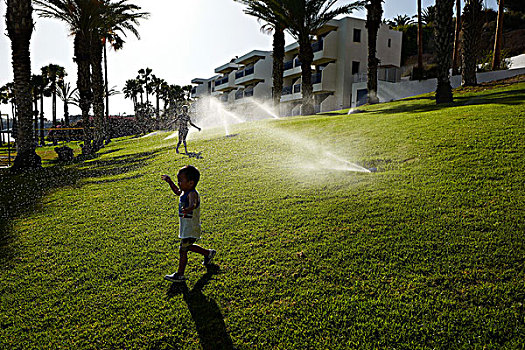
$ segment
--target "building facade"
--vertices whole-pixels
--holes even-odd
[[[314,98],[314,107],[316,112],[323,112],[351,107],[352,103],[357,97],[352,95],[352,84],[366,81],[367,63],[368,56],[366,20],[349,17],[330,21],[317,32],[312,43],[314,54],[312,79]],[[206,95],[216,96],[230,107],[234,108],[239,105],[249,103],[250,99],[269,100],[272,96],[272,58],[271,51],[254,50],[215,69],[216,76],[208,79],[193,79],[192,83],[197,84],[192,95],[196,98]],[[285,47],[283,82],[280,110],[282,116],[300,114],[302,97],[301,88],[301,70],[299,58],[299,45],[297,42]],[[378,72],[378,79],[393,82],[400,81],[401,45],[403,33],[390,29],[386,24],[382,24],[378,32],[377,43],[377,56],[380,61]],[[363,94],[362,88],[359,92]]]

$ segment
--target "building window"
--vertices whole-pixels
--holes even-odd
[[[387,44],[390,49],[391,45],[391,38],[388,39],[388,44]]]
[[[358,61],[352,61],[352,74],[356,74],[359,73],[360,62]]]
[[[361,42],[361,30],[359,29],[355,29],[354,27],[353,36],[353,41],[356,42]]]

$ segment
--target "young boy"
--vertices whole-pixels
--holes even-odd
[[[177,175],[178,183],[178,188],[167,174],[160,177],[169,184],[173,192],[180,197],[179,204],[179,219],[180,223],[179,236],[181,239],[179,250],[180,257],[178,271],[170,275],[166,275],[164,278],[169,281],[176,282],[180,282],[186,280],[184,273],[188,259],[187,255],[189,251],[195,252],[204,256],[203,265],[208,266],[217,252],[212,249],[206,249],[194,244],[200,237],[201,230],[200,221],[200,200],[198,192],[195,189],[200,177],[200,173],[198,169],[193,166],[189,165],[180,169]]]
[[[187,148],[186,139],[189,129],[188,124],[192,126],[201,131],[201,128],[192,123],[190,118],[188,105],[182,105],[182,113],[177,116],[176,123],[179,132],[178,135],[179,136],[178,143],[176,148],[176,152],[179,153],[179,147],[182,141],[184,145],[186,155],[188,153]]]

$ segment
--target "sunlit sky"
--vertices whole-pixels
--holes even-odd
[[[143,20],[138,28],[141,38],[137,39],[129,35],[122,50],[116,52],[108,50],[108,76],[109,86],[121,90],[126,80],[136,78],[138,69],[150,67],[155,75],[164,79],[171,84],[188,85],[193,78],[208,78],[214,75],[214,69],[228,62],[235,56],[240,56],[253,50],[272,50],[272,36],[259,31],[262,24],[254,18],[243,13],[244,6],[232,0],[133,0],[128,1],[142,7],[142,10],[150,13],[149,19]],[[35,29],[31,39],[31,61],[33,74],[40,74],[40,68],[51,63],[65,67],[68,74],[66,80],[76,86],[76,65],[73,61],[73,41],[65,24],[56,20],[39,18],[34,13]],[[13,79],[10,44],[5,25],[6,1],[0,1],[0,30],[4,35],[0,35],[0,87]],[[417,10],[417,0],[385,0],[383,18],[391,19],[399,15],[415,15]],[[110,114],[133,114],[132,101],[124,99],[122,94],[110,98]],[[51,101],[45,101],[45,119],[51,119]],[[485,6],[497,9],[496,0],[484,0]],[[434,4],[435,0],[422,0],[423,8]],[[366,18],[366,13],[362,11],[350,15],[359,18]],[[0,105],[1,113],[9,113],[10,109],[7,105]],[[62,107],[60,101],[57,109],[58,119],[62,118]],[[71,107],[71,114],[80,113],[76,107]],[[292,43],[293,39],[287,35],[287,44]],[[339,4],[349,3],[340,0]]]

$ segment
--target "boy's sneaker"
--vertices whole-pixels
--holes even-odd
[[[164,276],[164,280],[165,279],[172,282],[181,282],[186,280],[186,279],[184,275],[180,275],[177,273],[172,273],[174,274]]]
[[[209,255],[204,257],[203,265],[207,266],[208,265],[209,265],[216,254],[216,251],[212,249],[210,249]]]

